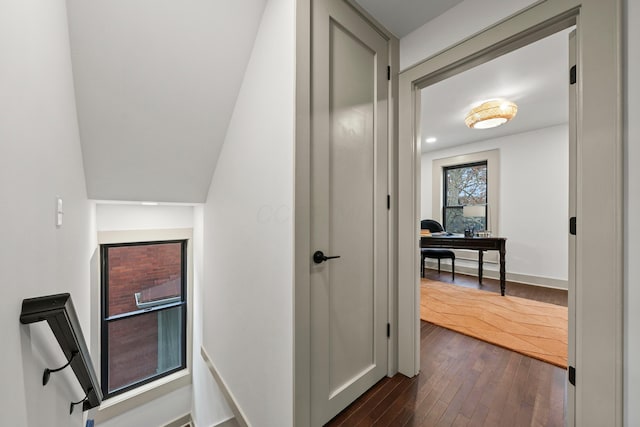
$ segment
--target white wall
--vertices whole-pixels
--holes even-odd
[[[65,0],[5,0],[0,3],[0,195],[2,201],[0,211],[0,281],[2,288],[0,303],[0,379],[0,426],[65,427],[82,425],[81,411],[76,408],[74,415],[69,415],[69,402],[84,397],[70,369],[52,375],[50,383],[44,388],[41,382],[43,368],[56,368],[62,364],[64,357],[48,326],[42,322],[28,327],[18,322],[22,299],[64,292],[71,294],[81,324],[88,343],[89,308],[90,208],[87,201],[74,98],[65,4]],[[63,197],[64,223],[60,229],[55,226],[55,196]]]
[[[536,0],[465,0],[441,15],[415,30],[400,40],[400,69],[404,70],[414,65],[452,45],[515,13],[536,2]]]
[[[640,425],[640,406],[636,403],[640,402],[640,367],[637,362],[640,358],[640,262],[640,225],[638,220],[640,209],[640,171],[638,167],[640,163],[640,124],[637,118],[640,116],[640,87],[636,77],[640,72],[640,30],[637,25],[640,20],[640,5],[637,1],[625,0],[626,14],[624,14],[626,27],[626,47],[624,53],[626,55],[625,82],[627,86],[626,101],[625,140],[626,144],[625,167],[626,194],[625,245],[625,310],[624,331],[625,353],[624,363],[625,375],[624,395],[625,425],[630,427]]]
[[[191,414],[196,427],[208,427],[217,425],[233,416],[232,412],[229,408],[225,399],[203,360],[200,351],[203,341],[204,319],[205,306],[204,301],[203,266],[204,226],[204,206],[195,206],[194,211],[193,241],[194,245],[194,294],[193,315],[193,361],[192,384],[193,392]]]
[[[132,410],[123,413],[104,422],[96,422],[95,425],[101,427],[121,427],[144,426],[156,426],[160,427],[166,425],[172,421],[188,413],[191,405],[192,392],[191,387],[183,387],[172,392],[157,398],[148,404],[142,405]]]
[[[194,206],[167,205],[149,206],[137,204],[109,204],[97,203],[96,208],[96,222],[98,231],[129,230],[177,229],[180,228],[192,228],[194,225]]]
[[[493,149],[500,149],[500,182],[499,235],[507,238],[506,272],[564,281],[568,278],[568,125],[560,125],[528,132],[437,151],[422,154],[421,204],[422,218],[432,218],[432,160]],[[497,270],[498,265],[486,265],[487,270]],[[465,265],[457,260],[457,265]]]
[[[192,252],[193,256],[193,304],[191,308],[193,317],[192,364],[192,386],[183,387],[148,403],[103,422],[99,423],[100,427],[128,427],[132,425],[164,425],[185,414],[191,412],[197,427],[208,427],[230,418],[232,414],[200,355],[203,327],[202,322],[203,300],[202,277],[203,221],[202,206],[170,205],[147,206],[138,204],[106,203],[98,203],[96,207],[96,222],[98,231],[144,230],[153,230],[187,228],[193,228]]]
[[[169,205],[147,206],[136,204],[112,204],[96,203],[96,227],[98,232],[108,231],[153,230],[187,228],[194,228],[194,206],[175,206]],[[167,424],[191,411],[193,390],[191,386],[185,386],[171,392],[148,403],[137,406],[133,409],[107,420],[95,423],[101,427],[128,427],[134,425],[140,425],[159,426]],[[93,284],[95,293],[91,294],[99,298],[99,282]],[[94,323],[93,328],[97,336],[99,329],[99,323]],[[99,304],[94,304],[95,309],[100,310]],[[99,259],[99,253],[97,249],[95,254]]]
[[[204,211],[205,240],[204,245],[204,347],[250,423],[254,425],[284,427],[293,425],[293,359],[292,355],[293,269],[292,241],[294,94],[294,2],[286,0],[269,0],[265,9],[252,53],[210,189]]]

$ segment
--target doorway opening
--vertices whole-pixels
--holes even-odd
[[[461,138],[466,145],[461,148],[447,147],[434,157],[429,158],[425,165],[433,170],[423,178],[420,173],[422,167],[425,163],[420,155],[411,156],[413,198],[412,209],[402,213],[403,205],[401,201],[399,217],[410,219],[415,226],[414,233],[420,235],[419,226],[421,220],[427,218],[439,220],[447,223],[444,200],[443,172],[445,168],[459,164],[476,164],[487,160],[487,184],[485,198],[479,206],[470,206],[474,208],[485,208],[481,213],[486,216],[480,224],[484,225],[483,233],[490,232],[492,236],[501,236],[504,230],[511,230],[514,236],[524,229],[524,235],[518,237],[513,248],[518,249],[519,243],[533,240],[526,234],[533,232],[536,239],[535,231],[521,225],[518,220],[527,215],[527,211],[518,213],[512,206],[525,206],[530,203],[532,212],[536,210],[537,204],[526,198],[530,192],[541,204],[548,203],[542,197],[538,197],[538,191],[541,186],[535,187],[535,191],[523,191],[518,193],[517,189],[532,180],[531,176],[523,177],[517,174],[522,170],[511,171],[505,176],[510,176],[509,180],[500,179],[501,169],[514,167],[516,156],[524,156],[528,165],[537,156],[545,160],[543,155],[533,150],[526,154],[528,148],[522,145],[517,151],[505,141],[522,139],[513,136],[529,133],[528,138],[542,138],[549,143],[548,149],[559,149],[550,140],[561,138],[564,155],[559,157],[564,160],[554,167],[557,173],[566,175],[561,185],[564,191],[564,209],[560,203],[560,231],[564,227],[571,212],[565,200],[576,197],[567,197],[570,187],[575,193],[575,183],[577,176],[575,160],[569,161],[569,146],[572,138],[567,135],[571,132],[575,133],[575,120],[568,120],[569,102],[564,101],[564,119],[559,122],[525,128],[519,126],[526,124],[526,120],[520,120],[520,125],[516,126],[516,120],[493,131],[489,130],[486,138],[479,141],[473,141],[469,135],[483,131],[461,127],[461,132],[468,132]],[[555,37],[564,37],[564,52],[565,58],[560,65],[564,75],[568,76],[569,62],[566,58],[568,49],[567,33],[571,27],[576,26],[576,14],[561,16],[557,15],[536,26],[532,26],[527,30],[521,27],[517,30],[512,28],[513,36],[507,37],[499,31],[495,31],[495,40],[483,49],[473,46],[473,37],[468,40],[469,47],[463,47],[465,42],[404,72],[400,76],[400,143],[410,137],[415,145],[415,153],[420,153],[420,147],[427,138],[431,142],[439,136],[431,134],[433,129],[437,129],[437,125],[425,132],[421,126],[422,112],[429,112],[429,99],[422,102],[423,95],[429,98],[428,89],[433,89],[440,85],[446,86],[448,78],[456,87],[448,89],[450,103],[454,93],[477,99],[465,99],[466,105],[458,105],[458,114],[448,114],[456,120],[464,120],[465,113],[475,106],[471,103],[481,103],[493,98],[505,98],[518,104],[519,99],[510,99],[524,90],[516,85],[508,90],[501,88],[501,94],[487,85],[482,88],[482,82],[491,80],[486,78],[479,83],[485,94],[479,95],[463,88],[459,80],[465,72],[474,73],[481,72],[490,67],[490,60],[499,63],[506,60],[512,55],[518,55],[518,50],[525,47],[529,49],[540,43],[544,44]],[[565,233],[565,242],[559,245],[564,256],[564,262],[555,271],[562,270],[558,277],[550,276],[552,284],[563,283],[568,292],[567,304],[571,308],[567,310],[565,327],[570,331],[575,326],[571,316],[575,311],[572,307],[575,295],[572,291],[572,283],[575,279],[575,268],[568,266],[575,261],[575,251],[567,249],[575,243],[575,239],[567,238]],[[510,277],[511,281],[521,281],[522,276],[529,279],[542,277],[549,278],[546,274],[528,268],[534,266],[540,267],[534,256],[521,250],[519,258],[513,257],[511,272],[520,273],[520,277]],[[416,260],[414,275],[416,285],[414,309],[418,320],[413,329],[415,338],[411,338],[415,343],[420,342],[421,325],[419,320],[421,284],[419,276],[423,266]],[[574,389],[569,387],[566,394],[563,389],[561,395],[566,399],[560,401],[560,408],[567,408],[567,416],[571,422],[575,398]],[[400,257],[402,261],[404,250],[409,257],[409,247],[414,248],[413,259],[419,260],[420,246],[424,246],[425,237],[419,236],[420,244],[415,246],[406,241],[407,247],[403,243],[403,233],[401,229],[400,234]],[[504,292],[506,280],[506,259],[504,242],[508,237],[507,235],[499,247],[500,287]],[[456,264],[468,269],[467,274],[473,271],[471,265],[484,264],[473,258],[469,260],[457,260]],[[567,337],[564,342],[567,354],[566,364],[570,364],[573,356],[571,338]],[[496,258],[487,257],[486,273],[493,274],[498,270],[495,266]],[[413,360],[415,373],[420,371],[422,353],[418,348]],[[515,200],[514,194],[527,200],[525,204],[520,201],[513,203],[511,207],[506,208],[505,195]],[[481,158],[487,152],[493,152],[498,159],[494,161]],[[424,191],[421,186],[427,179],[429,188],[428,197],[424,197]],[[520,262],[528,264],[527,268],[518,270],[513,268]],[[565,101],[569,96],[568,82],[564,80]],[[504,78],[504,68],[500,68],[492,73]],[[476,250],[481,262],[483,252],[479,246],[470,248]],[[400,268],[399,287],[403,287],[403,267]],[[558,182],[554,178],[549,179],[551,187],[558,186]],[[400,372],[407,373],[406,368],[411,369],[411,365],[400,366]],[[554,138],[542,134],[546,132],[556,134]],[[409,299],[403,301],[401,297],[400,310]],[[533,171],[534,177],[540,174],[534,166]],[[482,270],[478,269],[478,281],[482,276]],[[458,207],[463,211],[463,206],[453,206],[453,213]],[[564,416],[562,409],[558,416],[562,420]],[[527,106],[527,99],[522,97],[523,104]],[[446,56],[458,56],[457,61]],[[402,354],[404,346],[401,341],[400,348]],[[537,281],[522,280],[531,284]],[[574,168],[571,172],[567,173],[570,166]],[[400,185],[405,182],[401,175]],[[494,182],[492,185],[489,177],[493,177]],[[570,151],[575,157],[575,149]],[[508,243],[506,253],[510,253]],[[550,283],[537,283],[548,286]],[[430,98],[438,98],[435,94]],[[508,163],[503,159],[511,159]],[[454,51],[456,55],[449,55]],[[509,186],[516,186],[511,190]],[[575,143],[575,134],[572,139]],[[568,332],[569,337],[573,332]],[[403,325],[399,326],[403,331]],[[576,103],[570,104],[575,107]],[[404,216],[405,212],[410,215]]]
[[[420,382],[427,384],[440,376],[455,384],[460,382],[459,395],[466,397],[456,416],[472,420],[536,420],[545,425],[563,425],[567,403],[567,376],[569,276],[569,122],[569,39],[570,27],[420,90],[419,138],[422,151],[420,157],[420,215],[417,221],[436,220],[452,239],[463,238],[465,232],[480,244],[489,236],[506,238],[506,297],[501,297],[499,251],[455,250],[452,260],[429,259],[431,248],[423,248],[425,264],[420,266],[421,366],[443,366],[437,370],[422,369]],[[502,125],[491,129],[471,129],[465,125],[465,117],[472,108],[491,99],[509,100],[519,107],[516,116]],[[433,240],[431,233],[421,230],[421,239],[426,246]],[[467,374],[461,383],[457,377],[463,370]],[[447,366],[460,366],[460,371],[448,370]],[[449,404],[446,411],[455,412],[455,405]]]

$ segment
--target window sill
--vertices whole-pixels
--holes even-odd
[[[134,408],[141,406],[178,389],[191,384],[191,372],[187,369],[172,374],[105,400],[101,404],[94,415],[95,422],[99,423],[122,414]]]

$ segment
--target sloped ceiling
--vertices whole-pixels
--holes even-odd
[[[67,0],[75,89],[88,195],[92,199],[199,203],[204,202],[253,44],[266,0],[235,0],[231,1],[197,0]]]
[[[75,89],[88,194],[91,199],[106,200],[201,203],[205,200],[251,51],[266,0],[238,0],[221,2],[213,0],[67,0]],[[566,88],[566,33],[555,36],[428,88],[423,91],[423,136],[437,136],[437,144],[421,146],[427,151],[566,122]],[[405,33],[457,4],[459,0],[385,2],[377,0],[356,0],[379,20],[398,34]],[[471,131],[461,126],[463,116],[474,101],[505,95],[522,106],[514,122],[495,130]],[[561,94],[560,102],[548,102],[553,94]]]

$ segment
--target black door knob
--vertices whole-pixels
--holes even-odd
[[[317,264],[319,264],[330,259],[340,258],[340,256],[325,256],[323,252],[319,250],[313,254],[313,261]]]

